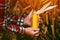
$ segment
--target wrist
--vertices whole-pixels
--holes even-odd
[[[19,33],[24,34],[25,32],[25,28],[24,27],[20,27],[20,29]]]
[[[24,26],[23,28],[24,23],[24,19],[23,16],[20,20],[20,27],[21,25],[19,33],[24,34],[25,30]]]

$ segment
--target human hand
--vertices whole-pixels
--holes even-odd
[[[39,36],[39,28],[33,29],[35,28],[28,27],[30,28],[25,28],[25,34],[29,35],[33,37],[34,36]]]
[[[24,19],[24,25],[32,26],[31,25],[31,20],[32,16],[35,11],[33,10],[32,9],[28,16]],[[40,16],[38,14],[38,21],[40,21]]]

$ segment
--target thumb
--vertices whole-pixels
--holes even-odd
[[[27,17],[30,19],[31,19],[33,13],[33,11],[34,13],[33,8]]]

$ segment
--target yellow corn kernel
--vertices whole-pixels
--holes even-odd
[[[38,28],[38,14],[34,13],[32,16],[32,28]]]

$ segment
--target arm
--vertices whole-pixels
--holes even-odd
[[[4,15],[1,15],[2,14],[5,12],[5,7],[3,7],[4,6],[4,4],[3,5],[1,5],[3,8],[2,10],[0,10],[0,16],[2,16],[2,17],[0,17],[0,18],[2,18],[3,20],[0,19],[0,26],[3,27],[3,30],[5,26],[8,30],[16,32],[23,34],[24,33],[31,36],[35,36],[36,34],[38,34],[39,31],[38,29],[33,29],[34,28],[28,27],[28,28],[25,28],[19,25],[16,25],[15,23],[14,24],[12,22],[16,22],[16,20],[12,20],[12,19],[15,19],[14,17],[12,19],[9,19],[7,16],[10,16],[10,15],[6,15],[6,17]],[[32,16],[32,13],[33,11],[30,12],[29,15],[24,19],[24,25],[28,25],[31,26],[31,16]],[[0,3],[4,3],[5,0],[0,0]],[[8,21],[7,19],[9,19]],[[18,22],[17,24],[19,24]],[[4,16],[4,17],[3,17]],[[9,22],[10,21],[10,22]]]
[[[0,0],[0,30],[3,30],[2,26],[3,16],[5,9],[4,8],[4,4],[5,0]]]
[[[16,32],[22,34],[24,34],[24,27],[18,26],[19,25],[8,24],[8,25],[7,29],[11,31]]]
[[[17,32],[21,34],[24,34],[24,27],[22,27],[21,23],[20,25],[21,21],[20,18],[16,16],[10,14],[5,16],[4,15],[3,25],[2,26],[11,31]]]
[[[39,34],[39,28],[35,29],[34,29],[30,27],[26,28],[22,27],[20,23],[22,22],[17,22],[22,20],[18,20],[19,18],[22,19],[19,17],[18,19],[17,15],[16,17],[9,14],[9,15],[4,16],[3,25],[2,26],[7,28],[8,30],[20,33],[21,34],[26,34],[32,36],[38,36]],[[25,23],[26,26],[26,24],[30,26],[32,26],[27,23],[31,23],[31,21],[27,21],[29,22],[26,21],[31,19],[28,19],[30,16],[26,18],[25,17],[23,24]]]

